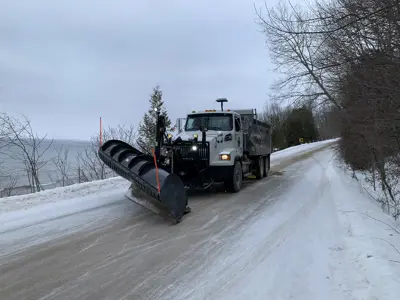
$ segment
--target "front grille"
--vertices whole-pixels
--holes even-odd
[[[209,158],[209,143],[206,143],[203,147],[202,143],[187,143],[181,144],[174,145],[175,152],[183,159],[186,160],[193,160],[197,159],[204,160],[208,160]],[[195,144],[197,147],[197,151],[193,151],[192,148]]]

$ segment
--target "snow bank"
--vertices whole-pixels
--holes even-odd
[[[329,144],[331,144],[338,141],[339,139],[337,138],[335,139],[331,139],[323,141],[311,143],[304,144],[287,148],[283,150],[282,150],[272,153],[271,158],[271,160],[282,159],[299,155],[321,148]]]
[[[117,189],[121,190],[121,193],[125,192],[129,185],[128,181],[118,176],[108,179],[72,185],[65,187],[60,187],[43,191],[37,193],[0,198],[0,214],[21,209],[26,209],[39,204],[51,203],[73,198],[83,197],[92,194],[97,194]],[[337,141],[337,139],[332,139],[323,141],[295,146],[279,151],[272,153],[271,158],[271,162],[272,166],[276,162],[320,148]]]
[[[341,263],[337,265],[337,275],[342,278],[343,290],[347,290],[352,299],[397,299],[400,285],[400,223],[395,221],[387,214],[382,211],[355,179],[353,179],[331,163],[327,172],[330,182],[331,190],[335,191],[334,198],[339,215],[343,239],[343,245],[337,248],[337,258]]]
[[[117,202],[123,198],[120,192],[116,189],[117,185],[113,184],[110,184],[111,189],[107,191],[102,190],[101,193],[94,191],[82,195],[67,199],[63,199],[57,198],[58,201],[53,201],[54,203],[50,205],[38,205],[26,211],[24,210],[17,210],[3,214],[1,218],[2,224],[0,230],[0,234],[22,227],[28,227],[31,225],[40,223],[45,221],[58,219],[58,218],[79,213],[103,206],[110,205]],[[113,196],[121,196],[119,198]]]
[[[117,189],[124,191],[129,187],[129,182],[120,177],[114,177],[108,179],[72,185],[66,187],[62,187],[46,190],[38,193],[0,198],[0,214],[11,211],[22,209],[26,209],[39,204],[51,203],[73,198],[83,197],[88,195],[97,194]]]
[[[400,191],[400,178],[397,177],[397,166],[393,165],[388,162],[385,167],[386,171],[386,179],[391,189],[395,199],[393,202],[388,193],[383,191],[381,184],[380,176],[378,171],[375,171],[375,177],[374,179],[371,171],[357,171],[354,173],[355,179],[354,179],[358,184],[361,192],[366,195],[372,200],[374,200],[375,204],[379,206],[387,213],[393,216],[398,215],[400,208],[399,204],[400,198],[399,199]],[[344,165],[341,167],[350,174],[352,173],[351,169],[348,166]],[[373,181],[375,180],[375,184]]]

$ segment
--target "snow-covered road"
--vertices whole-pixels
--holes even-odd
[[[75,199],[52,202],[51,192],[30,200],[30,208],[20,211],[23,201],[19,198],[0,215],[0,299],[174,299],[233,299],[333,299],[400,299],[400,254],[394,248],[400,249],[400,235],[382,222],[396,226],[375,204],[360,194],[357,184],[346,177],[333,157],[333,150],[327,149],[306,155],[304,151],[296,151],[297,159],[293,158],[295,150],[274,153],[275,159],[270,177],[250,183],[238,194],[199,195],[190,199],[193,210],[178,226],[169,226],[160,218],[122,198],[127,183],[118,179],[104,181],[95,197],[80,187],[71,187],[68,195],[75,194]]]

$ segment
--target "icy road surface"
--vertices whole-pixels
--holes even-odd
[[[111,189],[95,197],[88,195],[73,199],[33,207],[24,211],[17,210],[0,215],[0,299],[12,300],[35,299],[135,299],[211,299],[299,299],[303,300],[376,299],[398,299],[400,288],[399,255],[392,246],[400,247],[399,235],[382,223],[365,218],[362,214],[367,212],[387,222],[391,222],[373,203],[360,194],[359,190],[345,178],[342,170],[337,167],[331,149],[326,149],[296,160],[287,158],[274,166],[268,178],[250,183],[239,193],[234,195],[222,193],[192,197],[190,201],[193,211],[178,226],[171,226],[159,218],[123,198],[123,190]]]

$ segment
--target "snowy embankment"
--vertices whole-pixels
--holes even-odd
[[[33,194],[30,194],[0,198],[0,214],[7,212],[23,209],[27,209],[33,206],[48,203],[58,202],[63,200],[79,198],[91,195],[99,194],[104,192],[119,191],[122,193],[129,187],[130,183],[126,180],[118,176],[108,179],[72,185],[70,186],[51,189]],[[272,167],[282,161],[282,160],[315,150],[337,141],[337,138],[328,140],[291,147],[283,150],[272,153],[271,158],[271,165]]]
[[[277,163],[284,159],[288,158],[292,158],[312,151],[316,150],[329,144],[331,144],[338,141],[338,138],[334,139],[331,139],[312,143],[308,143],[296,146],[291,147],[272,153],[271,158],[271,166],[272,166]]]
[[[374,191],[371,185],[365,181],[365,176],[361,173],[357,174],[358,180],[352,177],[341,162],[341,167],[332,164],[328,167],[328,176],[330,180],[331,190],[336,191],[333,196],[339,216],[341,232],[343,239],[343,246],[334,250],[338,253],[333,257],[339,261],[336,272],[342,279],[342,287],[349,291],[346,294],[354,299],[400,299],[400,220],[395,221],[393,217],[383,211],[377,199],[383,196],[383,192],[378,188]]]
[[[347,281],[343,283],[349,290],[348,294],[355,299],[399,299],[400,291],[400,222],[395,220],[389,215],[382,211],[381,207],[367,190],[365,184],[354,179],[346,172],[332,163],[327,169],[332,191],[336,191],[333,195],[339,215],[344,246],[336,249],[336,257],[341,260],[336,273]]]
[[[365,194],[371,199],[375,201],[380,204],[382,209],[387,213],[391,215],[396,218],[400,218],[400,179],[397,174],[398,174],[398,166],[387,162],[385,167],[386,175],[386,181],[391,190],[391,193],[388,193],[388,189],[386,187],[386,193],[382,186],[382,182],[381,177],[377,169],[373,175],[371,171],[358,171],[351,175],[358,181],[361,191]],[[352,173],[350,169],[348,169],[349,174]]]

